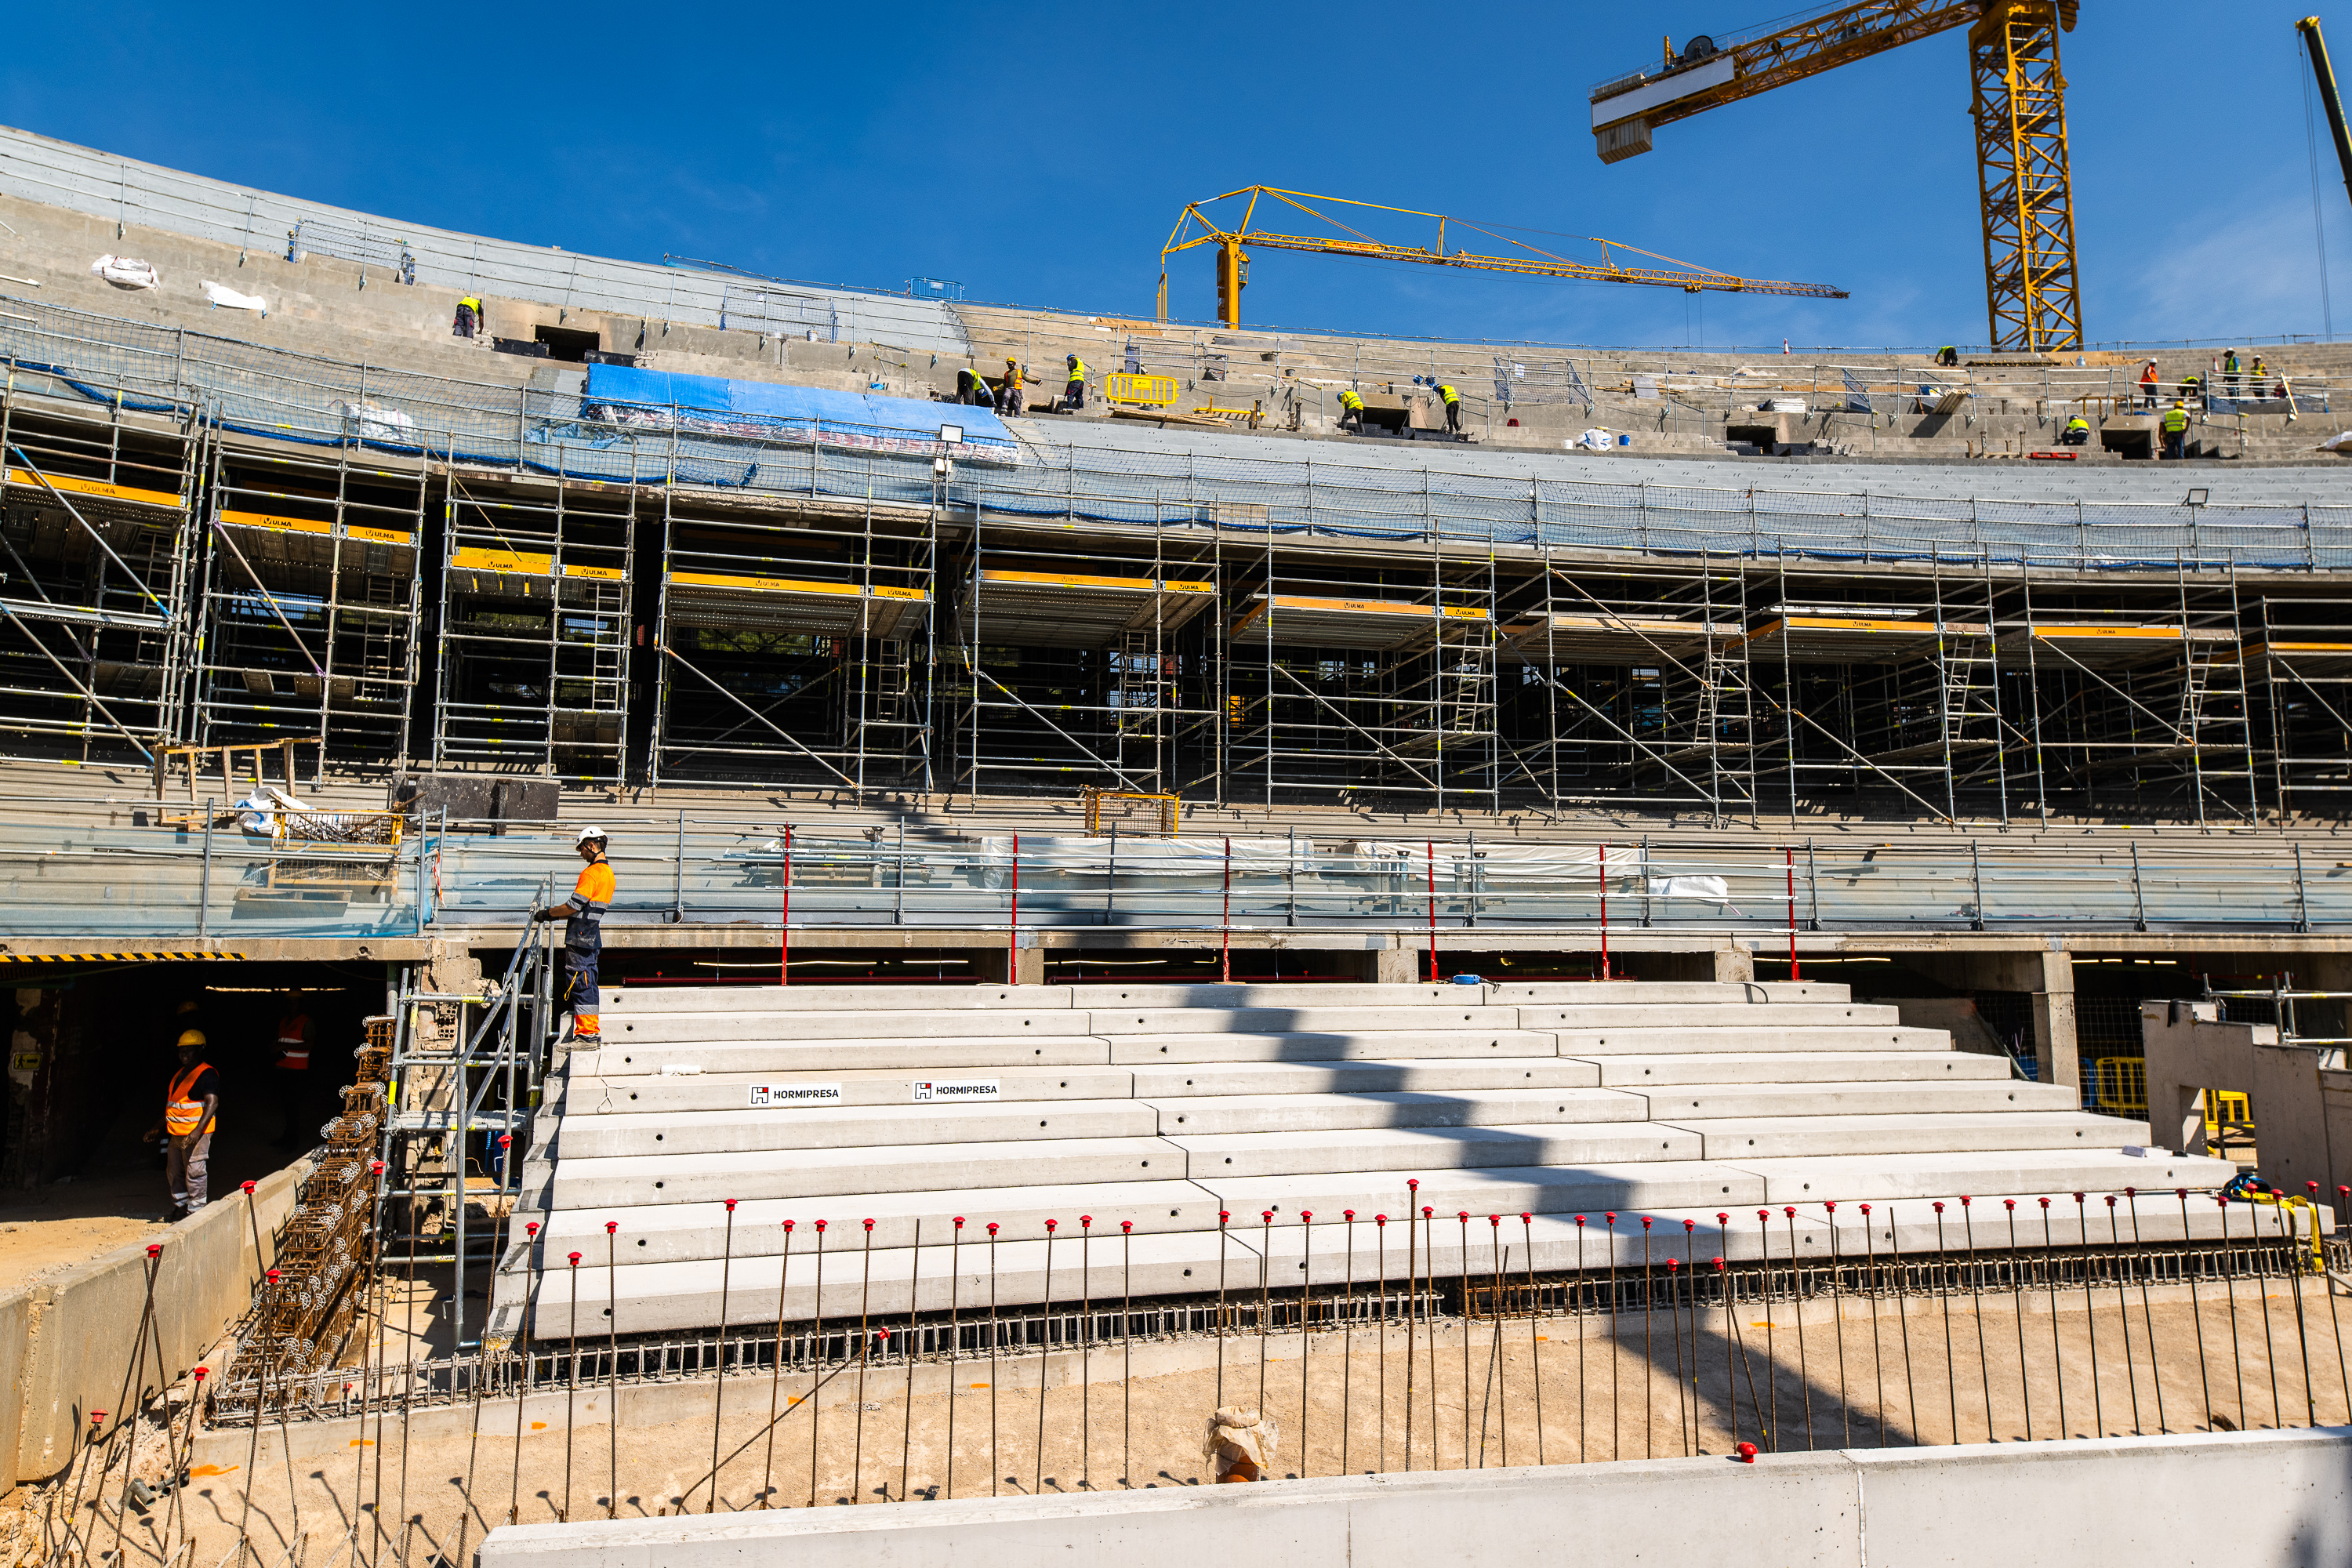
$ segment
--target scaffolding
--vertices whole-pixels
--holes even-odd
[[[481,766],[594,785],[618,786],[625,776],[633,559],[645,486],[451,471],[445,498],[439,605],[439,681],[431,742],[435,767]]]
[[[213,450],[194,686],[194,735],[204,746],[249,743],[297,734],[319,739],[318,762],[397,765],[409,756],[413,695],[417,677],[422,542],[433,486],[423,463],[397,468],[362,453],[311,454],[218,447]]]
[[[798,503],[728,505],[671,489],[664,492],[662,584],[656,640],[659,656],[649,780],[753,782],[821,787],[928,792],[933,784],[934,588],[938,547],[934,509],[819,509]]]
[[[176,409],[159,416],[127,412],[119,402],[101,411],[76,409],[26,395],[11,375],[0,399],[0,468],[5,468],[5,511],[0,511],[0,728],[42,753],[83,762],[138,760],[152,763],[157,746],[177,738],[191,653],[186,607],[194,494],[214,437],[202,422]]]
[[[1652,563],[1601,573],[1548,554],[1538,573],[1506,589],[1497,654],[1504,662],[1501,734],[1504,801],[1530,800],[1548,811],[1617,798],[1701,810],[1717,821],[1753,814],[1754,700],[1745,642],[1747,584],[1738,562],[1703,556],[1692,563]]]
[[[2265,595],[2260,602],[2258,630],[2245,649],[2245,667],[2262,689],[2267,721],[2271,780],[2277,808],[2283,816],[2326,804],[2341,808],[2346,792],[2352,791],[2352,599],[2323,597],[2284,599]]]
[[[1073,797],[1090,787],[1152,795],[1216,777],[1219,569],[1213,542],[1155,528],[1143,537],[1071,542],[1065,531],[975,523],[954,559],[953,643],[940,655],[941,686],[952,715],[954,787],[967,794],[1039,793]]]
[[[1491,554],[1465,557],[1442,552],[1306,551],[1269,537],[1264,547],[1229,561],[1223,709],[1228,733],[1221,798],[1227,803],[1408,805],[1412,809],[1492,809],[1498,798],[1496,569]]]

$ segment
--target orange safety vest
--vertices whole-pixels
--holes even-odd
[[[277,1038],[278,1055],[276,1065],[280,1069],[307,1070],[310,1064],[310,1033],[311,1024],[305,1014],[297,1014],[280,1023]]]
[[[204,1124],[205,1109],[204,1100],[188,1097],[194,1084],[209,1068],[208,1064],[198,1062],[174,1079],[167,1093],[165,1125],[169,1134],[175,1137],[186,1136],[196,1131]]]

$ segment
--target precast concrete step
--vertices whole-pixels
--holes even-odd
[[[1843,1004],[1851,1000],[1848,985],[1798,982],[1496,982],[1487,987],[1491,1005],[1653,1005],[1670,1004],[1761,1005],[1796,1003]]]
[[[1096,1035],[1084,1011],[1003,1007],[951,1010],[791,1011],[769,1012],[744,1011],[658,1013],[613,1020],[604,1034],[605,1049],[637,1044],[747,1042],[879,1038],[969,1038]]]
[[[1509,1009],[1486,1009],[1475,995],[1470,1005],[1458,1006],[1318,1006],[1234,1008],[1183,1007],[1093,1008],[1085,1015],[1091,1021],[1089,1032],[1104,1036],[1225,1034],[1267,1036],[1408,1031],[1412,1032],[1507,1031],[1516,1026]]]
[[[2113,1151],[2147,1142],[2147,1124],[2071,1110],[2022,1110],[1995,1113],[1850,1115],[1754,1119],[1675,1119],[1665,1124],[1700,1136],[1706,1158],[1727,1161],[1834,1155],[1903,1155],[1994,1150],[2033,1151],[2058,1148],[2101,1148]]]
[[[1590,1059],[1601,1086],[1655,1089],[1666,1086],[1816,1081],[1937,1082],[2018,1081],[2005,1058],[1951,1050],[1915,1048],[1906,1050],[1877,1047],[1843,1051],[1713,1051],[1662,1055],[1607,1054]]]
[[[703,1013],[943,1011],[964,1009],[1066,1010],[1074,1005],[1072,987],[950,984],[906,985],[758,984],[669,986],[624,984],[602,994],[603,1016],[635,1021],[650,1016]]]
[[[1942,1082],[1825,1082],[1657,1087],[1644,1095],[1652,1119],[1680,1123],[1687,1119],[1811,1118],[1901,1114],[1996,1113],[2012,1110],[2079,1111],[2080,1093],[2067,1087],[2002,1079]]]
[[[1670,1005],[1640,1008],[1638,1012],[1584,1005],[1517,1006],[1517,1026],[1524,1029],[1569,1030],[1636,1028],[1650,1030],[1692,1027],[1714,1027],[1730,1024],[1783,1028],[1804,1026],[1896,1026],[1900,1013],[1893,1006],[1847,1003],[1795,1002],[1755,1006]]]
[[[1652,1056],[1717,1050],[1740,1054],[1787,1051],[1818,1052],[1840,1049],[1948,1053],[1952,1049],[1947,1031],[1885,1025],[1789,1025],[1777,1016],[1777,1010],[1756,1009],[1751,1022],[1723,1027],[1716,1019],[1698,1025],[1663,1027],[1635,1026],[1564,1029],[1553,1033],[1559,1055],[1593,1057],[1620,1054]]]
[[[1108,1066],[1109,1043],[1099,1037],[1056,1034],[1029,1037],[963,1037],[842,1038],[820,1034],[762,1043],[692,1041],[608,1045],[597,1050],[572,1052],[571,1069],[608,1079],[644,1075],[830,1072],[858,1068],[885,1068],[925,1076],[950,1069],[1039,1066]]]
[[[1752,1207],[1764,1200],[1765,1182],[1743,1168],[1699,1160],[1616,1163],[1601,1161],[1575,1166],[1495,1166],[1464,1169],[1417,1167],[1390,1171],[1265,1177],[1207,1176],[1198,1181],[1220,1206],[1241,1219],[1269,1212],[1292,1220],[1303,1210],[1328,1220],[1354,1208],[1360,1225],[1385,1214],[1392,1248],[1401,1247],[1406,1216],[1424,1205],[1447,1215],[1465,1209],[1482,1214],[1588,1214],[1597,1227],[1603,1213],[1679,1207],[1713,1209],[1737,1204]]]
[[[1150,1137],[1159,1132],[1159,1112],[1145,1102],[1125,1099],[1018,1105],[942,1102],[845,1107],[801,1104],[678,1115],[660,1113],[608,1114],[567,1121],[558,1134],[557,1161],[645,1155],[719,1153],[767,1150],[863,1149],[885,1153],[935,1143]],[[1640,1098],[1593,1090],[1629,1101],[1639,1110]]]
[[[1068,986],[1074,1007],[1083,1010],[1168,1009],[1226,1010],[1381,1007],[1456,1007],[1484,1005],[1492,991],[1491,986],[1441,984],[1374,984],[1341,983],[1233,984],[1084,984]]]
[[[1074,1184],[1182,1178],[1187,1174],[1185,1151],[1156,1138],[1098,1138],[1035,1144],[1021,1141],[921,1145],[881,1156],[872,1148],[767,1151],[559,1159],[548,1195],[554,1207],[571,1209],[646,1204],[840,1194],[871,1191],[883,1170],[909,1190],[950,1191],[1028,1184]]]
[[[1214,1229],[1218,1205],[1206,1189],[1181,1179],[1106,1184],[982,1187],[948,1191],[869,1192],[741,1200],[737,1206],[732,1245],[735,1257],[776,1254],[784,1251],[783,1220],[794,1221],[790,1243],[796,1257],[814,1249],[816,1220],[824,1220],[828,1252],[864,1244],[864,1221],[873,1219],[872,1238],[877,1248],[912,1246],[919,1224],[924,1243],[946,1247],[959,1215],[965,1219],[961,1246],[985,1249],[992,1222],[1006,1238],[1041,1237],[1047,1217],[1066,1230],[1076,1230],[1086,1214],[1114,1233],[1123,1219],[1143,1233]],[[605,1223],[614,1224],[614,1254],[623,1261],[664,1262],[720,1258],[729,1247],[725,1209],[719,1201],[555,1210],[546,1215],[538,1245],[542,1253],[559,1260],[574,1249],[600,1266],[605,1258]]]
[[[2221,1187],[2239,1173],[2233,1163],[2172,1152],[2150,1156],[2127,1156],[2116,1146],[2104,1142],[2098,1147],[1959,1151],[1906,1154],[1833,1154],[1727,1162],[1764,1182],[1763,1202],[1775,1205],[1839,1203],[1923,1201],[1965,1194],[1993,1198],[2013,1194],[2136,1190],[2144,1194],[2189,1188],[2192,1210],[2199,1192]]]
[[[1134,1098],[1135,1073],[1123,1068],[1025,1067],[950,1069],[950,1076],[919,1074],[910,1069],[869,1068],[610,1078],[574,1074],[562,1090],[565,1117],[588,1118],[608,1113],[657,1112],[667,1115],[748,1110],[755,1103],[811,1103],[781,1091],[815,1088],[838,1091],[824,1103],[844,1106],[900,1106],[949,1101],[975,1094],[993,1103],[1045,1103]],[[1561,1068],[1588,1082],[1594,1074],[1582,1063]]]
[[[1424,1060],[1402,1059],[1216,1062],[1193,1065],[1137,1066],[1132,1072],[1135,1097],[1148,1099],[1229,1095],[1359,1094],[1379,1092],[1443,1093],[1508,1089],[1563,1089],[1597,1087],[1601,1074],[1593,1063],[1557,1058],[1547,1052],[1539,1056]]]
[[[1451,1094],[1412,1091],[1361,1091],[1142,1100],[1159,1113],[1158,1131],[1166,1136],[1236,1135],[1274,1136],[1295,1131],[1646,1121],[1646,1096],[1598,1089],[1470,1089]]]
[[[1305,1030],[1274,1033],[1248,1032],[1155,1033],[1108,1036],[1110,1061],[1122,1065],[1180,1063],[1225,1064],[1256,1061],[1430,1058],[1551,1057],[1557,1054],[1552,1034],[1508,1029],[1468,1030],[1448,1026],[1426,1030]]]
[[[1164,1134],[1165,1140],[1187,1151],[1191,1179],[1205,1182],[1223,1176],[1278,1175],[1538,1164],[1579,1164],[1703,1159],[1703,1141],[1697,1134],[1653,1123],[1630,1121],[1586,1124],[1479,1126],[1385,1131],[1359,1130],[1269,1134]]]
[[[1408,1277],[1572,1276],[1684,1263],[1785,1261],[1869,1260],[1971,1250],[1956,1198],[1948,1200],[1940,1237],[1926,1203],[1861,1215],[1858,1207],[1767,1218],[1706,1206],[1617,1207],[1613,1225],[1591,1211],[1582,1225],[1558,1210],[1520,1222],[1516,1210],[1432,1205],[1432,1221],[1347,1224],[1321,1210],[1310,1226],[1291,1216],[1209,1230],[1120,1236],[1114,1213],[1098,1215],[1089,1234],[1063,1224],[1049,1243],[1038,1230],[1000,1240],[993,1249],[930,1244],[866,1247],[860,1231],[826,1248],[821,1291],[815,1251],[655,1262],[547,1273],[536,1291],[533,1339],[562,1341],[571,1336],[660,1332],[729,1324],[860,1318],[885,1324],[910,1314],[1000,1310],[1119,1296],[1195,1296],[1313,1286],[1318,1293],[1392,1288]],[[2215,1241],[2226,1222],[2210,1204],[2181,1212],[2145,1197],[2117,1201],[2115,1228],[2128,1236],[2136,1216],[2143,1242]],[[2019,1229],[2017,1250],[2108,1245],[2105,1205],[2075,1223],[2069,1196],[2057,1194],[2050,1236]],[[1974,1250],[2010,1249],[2006,1224],[1973,1226]],[[2231,1235],[2244,1236],[2245,1217],[2231,1214]],[[1782,1304],[1791,1319],[1804,1309]]]

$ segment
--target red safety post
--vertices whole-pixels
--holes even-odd
[[[1604,844],[1598,847],[1597,874],[1600,903],[1601,940],[1601,979],[1606,981],[1612,978],[1608,947],[1608,930],[1606,847]]]
[[[1018,929],[1019,859],[1019,836],[1017,832],[1012,836],[1011,894],[1008,931],[1008,985],[1018,985],[1017,932]]]
[[[1230,836],[1223,839],[1223,900],[1221,921],[1221,984],[1231,984],[1230,958],[1232,852]]]
[[[1784,864],[1786,868],[1789,919],[1790,981],[1795,982],[1801,979],[1797,946],[1797,933],[1798,930],[1793,875],[1793,848],[1784,848]]]
[[[1434,985],[1439,980],[1437,943],[1436,903],[1434,879],[1433,841],[1425,840],[1429,932],[1428,981]]]
[[[782,926],[780,941],[780,985],[788,985],[790,899],[792,880],[792,827],[788,824],[784,830],[782,882]]]

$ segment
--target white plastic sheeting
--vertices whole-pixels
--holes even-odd
[[[97,258],[91,265],[90,271],[117,288],[131,290],[152,289],[160,285],[160,275],[152,264],[143,259],[118,257],[109,254]]]
[[[267,300],[260,296],[245,294],[205,279],[200,284],[211,304],[216,308],[255,311],[265,317],[268,313]]]

